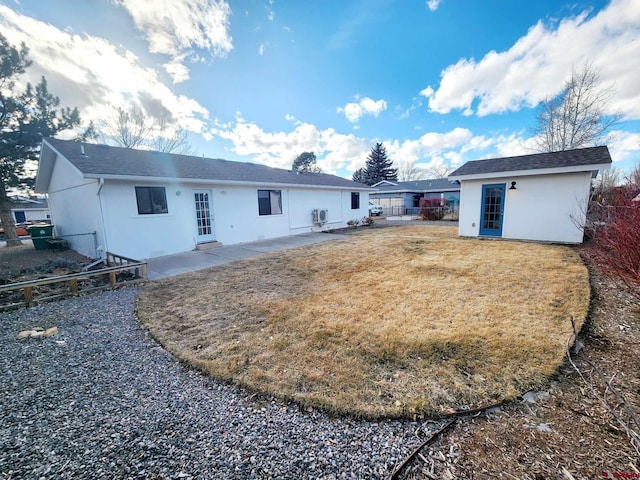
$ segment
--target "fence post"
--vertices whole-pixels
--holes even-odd
[[[33,287],[31,286],[25,286],[24,289],[23,293],[25,301],[27,307],[29,307],[33,299]]]

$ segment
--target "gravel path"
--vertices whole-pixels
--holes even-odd
[[[337,418],[315,411],[302,411],[297,406],[274,400],[257,400],[240,389],[219,384],[180,364],[153,340],[139,324],[134,313],[137,290],[133,288],[96,294],[0,315],[0,479],[77,478],[228,479],[269,478],[384,478],[421,440],[415,432],[438,429],[439,425],[404,421],[368,422]],[[17,339],[20,330],[58,326],[59,334],[51,338]]]

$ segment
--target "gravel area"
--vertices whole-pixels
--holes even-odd
[[[156,343],[135,318],[136,288],[100,293],[0,315],[0,371],[0,479],[81,478],[224,479],[275,478],[384,478],[429,433],[441,424],[404,421],[373,422],[331,417],[323,412],[302,410],[298,406],[255,396],[232,386],[219,384],[183,365]],[[17,339],[20,330],[58,326],[59,334],[53,337]]]

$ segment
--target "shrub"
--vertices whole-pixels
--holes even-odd
[[[361,224],[364,226],[369,226],[374,224],[374,219],[370,216],[366,217],[363,217],[361,221]]]
[[[597,220],[586,234],[592,238],[588,246],[588,250],[594,260],[606,270],[623,280],[636,294],[640,296],[640,202],[632,201],[640,191],[640,187],[631,181],[626,185],[616,188],[615,193],[609,200],[609,205],[596,204],[592,208],[591,217]]]
[[[347,225],[350,227],[355,228],[359,225],[360,221],[356,219],[352,219],[347,222]]]
[[[447,201],[436,198],[421,198],[419,206],[420,207],[420,211],[419,215],[422,220],[432,221],[441,220],[444,216],[446,212]]]

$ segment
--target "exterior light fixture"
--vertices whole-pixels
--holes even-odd
[[[511,187],[510,185],[509,190],[516,190],[516,181],[512,181],[511,183]]]

